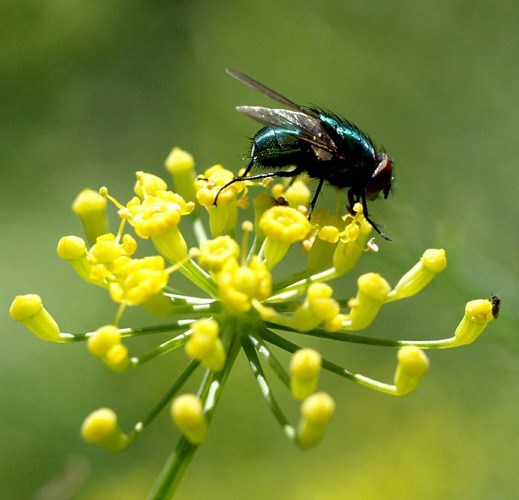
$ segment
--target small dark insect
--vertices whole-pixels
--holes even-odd
[[[237,110],[262,123],[264,127],[257,132],[252,141],[251,159],[243,174],[235,178],[222,187],[215,198],[215,205],[221,191],[236,182],[246,180],[257,180],[275,176],[292,178],[305,173],[310,177],[318,180],[318,185],[309,207],[310,216],[325,181],[334,187],[347,190],[350,213],[355,203],[362,202],[364,216],[381,236],[390,241],[369,217],[368,213],[367,200],[375,200],[381,192],[387,198],[391,189],[392,177],[392,161],[385,152],[377,152],[370,139],[349,121],[315,107],[300,106],[269,88],[247,76],[227,68],[227,73],[247,85],[291,109],[274,109],[256,106],[238,106]],[[254,165],[270,171],[252,175],[248,175]],[[294,167],[290,170],[283,170],[283,167]]]
[[[498,295],[494,294],[493,293],[490,301],[492,305],[492,314],[495,320],[496,319],[497,319],[499,315],[501,301]]]

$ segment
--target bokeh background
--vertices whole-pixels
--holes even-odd
[[[7,310],[15,294],[38,292],[65,331],[88,331],[111,320],[116,310],[102,291],[87,286],[56,256],[55,247],[61,235],[82,233],[69,205],[81,188],[105,185],[122,200],[130,197],[136,169],[162,174],[162,162],[175,144],[194,153],[200,170],[219,162],[237,172],[257,124],[233,110],[237,104],[269,104],[266,99],[223,73],[226,66],[245,72],[300,103],[314,103],[344,115],[366,131],[396,159],[395,197],[371,205],[373,217],[395,241],[382,243],[380,255],[367,257],[365,269],[379,271],[393,284],[429,246],[446,248],[450,268],[419,296],[386,308],[367,334],[397,338],[440,338],[452,335],[467,300],[500,293],[502,314],[472,347],[430,353],[432,368],[419,390],[404,400],[383,396],[327,375],[320,384],[337,399],[337,412],[325,439],[319,448],[303,453],[287,442],[267,408],[243,359],[239,360],[213,422],[209,441],[199,450],[178,493],[178,498],[320,499],[515,498],[519,495],[519,354],[517,296],[519,87],[519,2],[512,0],[497,3],[457,0],[423,1],[280,0],[209,2],[199,1],[34,0],[0,3],[0,147],[2,235],[2,348],[0,352],[0,498],[68,498],[65,477],[73,484],[74,499],[144,498],[178,437],[165,414],[129,451],[115,456],[82,442],[78,430],[85,415],[102,405],[116,409],[127,429],[156,401],[185,362],[183,352],[129,374],[113,374],[86,353],[85,345],[51,345],[38,340],[9,318]],[[322,347],[326,354],[353,370],[391,380],[395,364],[394,351],[343,344]],[[353,290],[356,273],[336,287],[347,297]],[[129,313],[125,325],[138,320],[138,314]],[[334,203],[335,192],[328,188],[326,196]]]

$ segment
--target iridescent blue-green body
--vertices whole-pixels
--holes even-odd
[[[336,151],[333,155],[326,152],[321,152],[314,146],[290,130],[266,126],[259,130],[254,137],[251,155],[251,160],[256,167],[265,168],[279,168],[291,166],[301,166],[310,177],[318,179],[323,179],[332,186],[340,189],[345,188],[350,188],[356,197],[360,197],[368,185],[379,162],[373,144],[360,130],[350,123],[337,117],[314,109],[324,129],[337,146]]]
[[[244,173],[223,186],[222,190],[236,181],[260,179],[271,177],[294,177],[304,173],[319,181],[316,191],[309,207],[309,217],[325,181],[338,189],[347,189],[350,210],[358,202],[362,203],[364,216],[381,235],[379,228],[368,217],[367,199],[375,199],[381,193],[387,198],[391,188],[392,176],[392,161],[386,153],[376,151],[370,139],[351,123],[335,115],[316,108],[301,106],[282,96],[273,90],[243,74],[227,69],[228,73],[247,85],[260,91],[269,97],[285,105],[288,109],[278,109],[255,106],[238,106],[238,110],[265,125],[255,135],[252,142],[251,159]],[[250,175],[253,166],[268,171]],[[215,205],[218,199],[218,194],[215,199]]]

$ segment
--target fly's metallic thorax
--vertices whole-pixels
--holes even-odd
[[[373,163],[376,155],[375,149],[368,137],[352,124],[335,116],[321,113],[319,117],[328,134],[333,138],[337,148],[336,157],[347,162],[351,159],[350,168],[363,167]]]

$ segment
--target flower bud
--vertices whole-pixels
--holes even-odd
[[[325,283],[312,283],[308,288],[306,298],[302,305],[296,310],[291,323],[292,327],[300,331],[306,331],[315,328],[324,323],[327,330],[334,330],[334,328],[329,328],[335,318],[337,318],[340,312],[340,307],[337,301],[332,298],[333,288]],[[337,324],[335,329],[340,328],[341,324]]]
[[[121,335],[119,329],[113,325],[106,325],[99,328],[88,338],[87,345],[89,352],[95,356],[101,358],[103,358],[112,347],[121,343]]]
[[[418,293],[429,284],[432,279],[446,268],[447,264],[445,250],[441,249],[427,249],[418,263],[402,277],[395,287],[390,293],[388,297],[388,301],[398,300],[412,296]]]
[[[427,372],[429,368],[429,360],[423,351],[415,346],[406,346],[398,350],[398,364],[394,379],[394,383],[396,387],[396,393],[399,395],[405,395],[413,391],[418,385],[421,379]]]
[[[138,171],[136,174],[137,180],[134,189],[135,194],[142,200],[149,196],[155,196],[159,192],[167,190],[167,185],[165,181],[159,177],[155,175],[146,172]]]
[[[185,151],[175,146],[165,161],[165,167],[171,174],[175,190],[187,201],[196,201],[194,159],[192,155]]]
[[[197,396],[189,394],[185,394],[174,399],[171,406],[171,413],[174,424],[184,433],[189,442],[196,445],[201,443],[206,439],[207,433],[207,424],[205,419],[201,400]]]
[[[109,451],[118,452],[126,448],[129,443],[128,436],[117,426],[117,415],[110,408],[102,408],[93,412],[85,419],[81,428],[81,434],[84,440],[90,443],[99,445]]]
[[[455,332],[456,345],[465,345],[474,342],[487,326],[487,324],[495,318],[493,314],[493,306],[490,300],[479,299],[477,300],[469,301],[466,305],[465,310],[465,314]]]
[[[43,306],[40,296],[33,294],[16,296],[10,307],[10,314],[12,318],[23,323],[28,329],[36,335],[44,340],[59,342],[63,340],[60,336],[60,331],[56,322]]]
[[[57,252],[59,257],[69,262],[73,268],[81,278],[88,282],[102,286],[104,286],[104,282],[99,279],[94,279],[91,274],[92,268],[92,263],[89,259],[85,241],[83,239],[76,236],[65,236],[67,237],[62,237],[58,243]]]
[[[375,318],[386,299],[387,296],[390,291],[390,286],[380,275],[373,273],[367,273],[358,278],[358,292],[356,297],[349,302],[351,310],[343,327],[353,330],[357,330],[365,328],[369,326]]]
[[[322,362],[321,355],[316,351],[309,348],[297,350],[293,355],[290,362],[291,382],[291,392],[294,398],[299,400],[303,400],[315,392],[318,384],[318,380]]]
[[[226,359],[224,347],[219,336],[219,326],[216,320],[212,319],[203,319],[193,323],[191,336],[185,347],[187,355],[194,359],[200,360],[206,367],[214,371],[220,371],[223,367]]]
[[[318,444],[321,440],[328,426],[328,424],[335,410],[335,401],[326,393],[320,392],[312,395],[306,399],[301,406],[301,416],[297,432],[297,442],[301,448],[309,448]]]
[[[85,189],[77,196],[72,206],[73,211],[80,217],[85,233],[90,244],[94,244],[98,236],[109,232],[106,214],[106,198],[97,192],[90,189]]]

